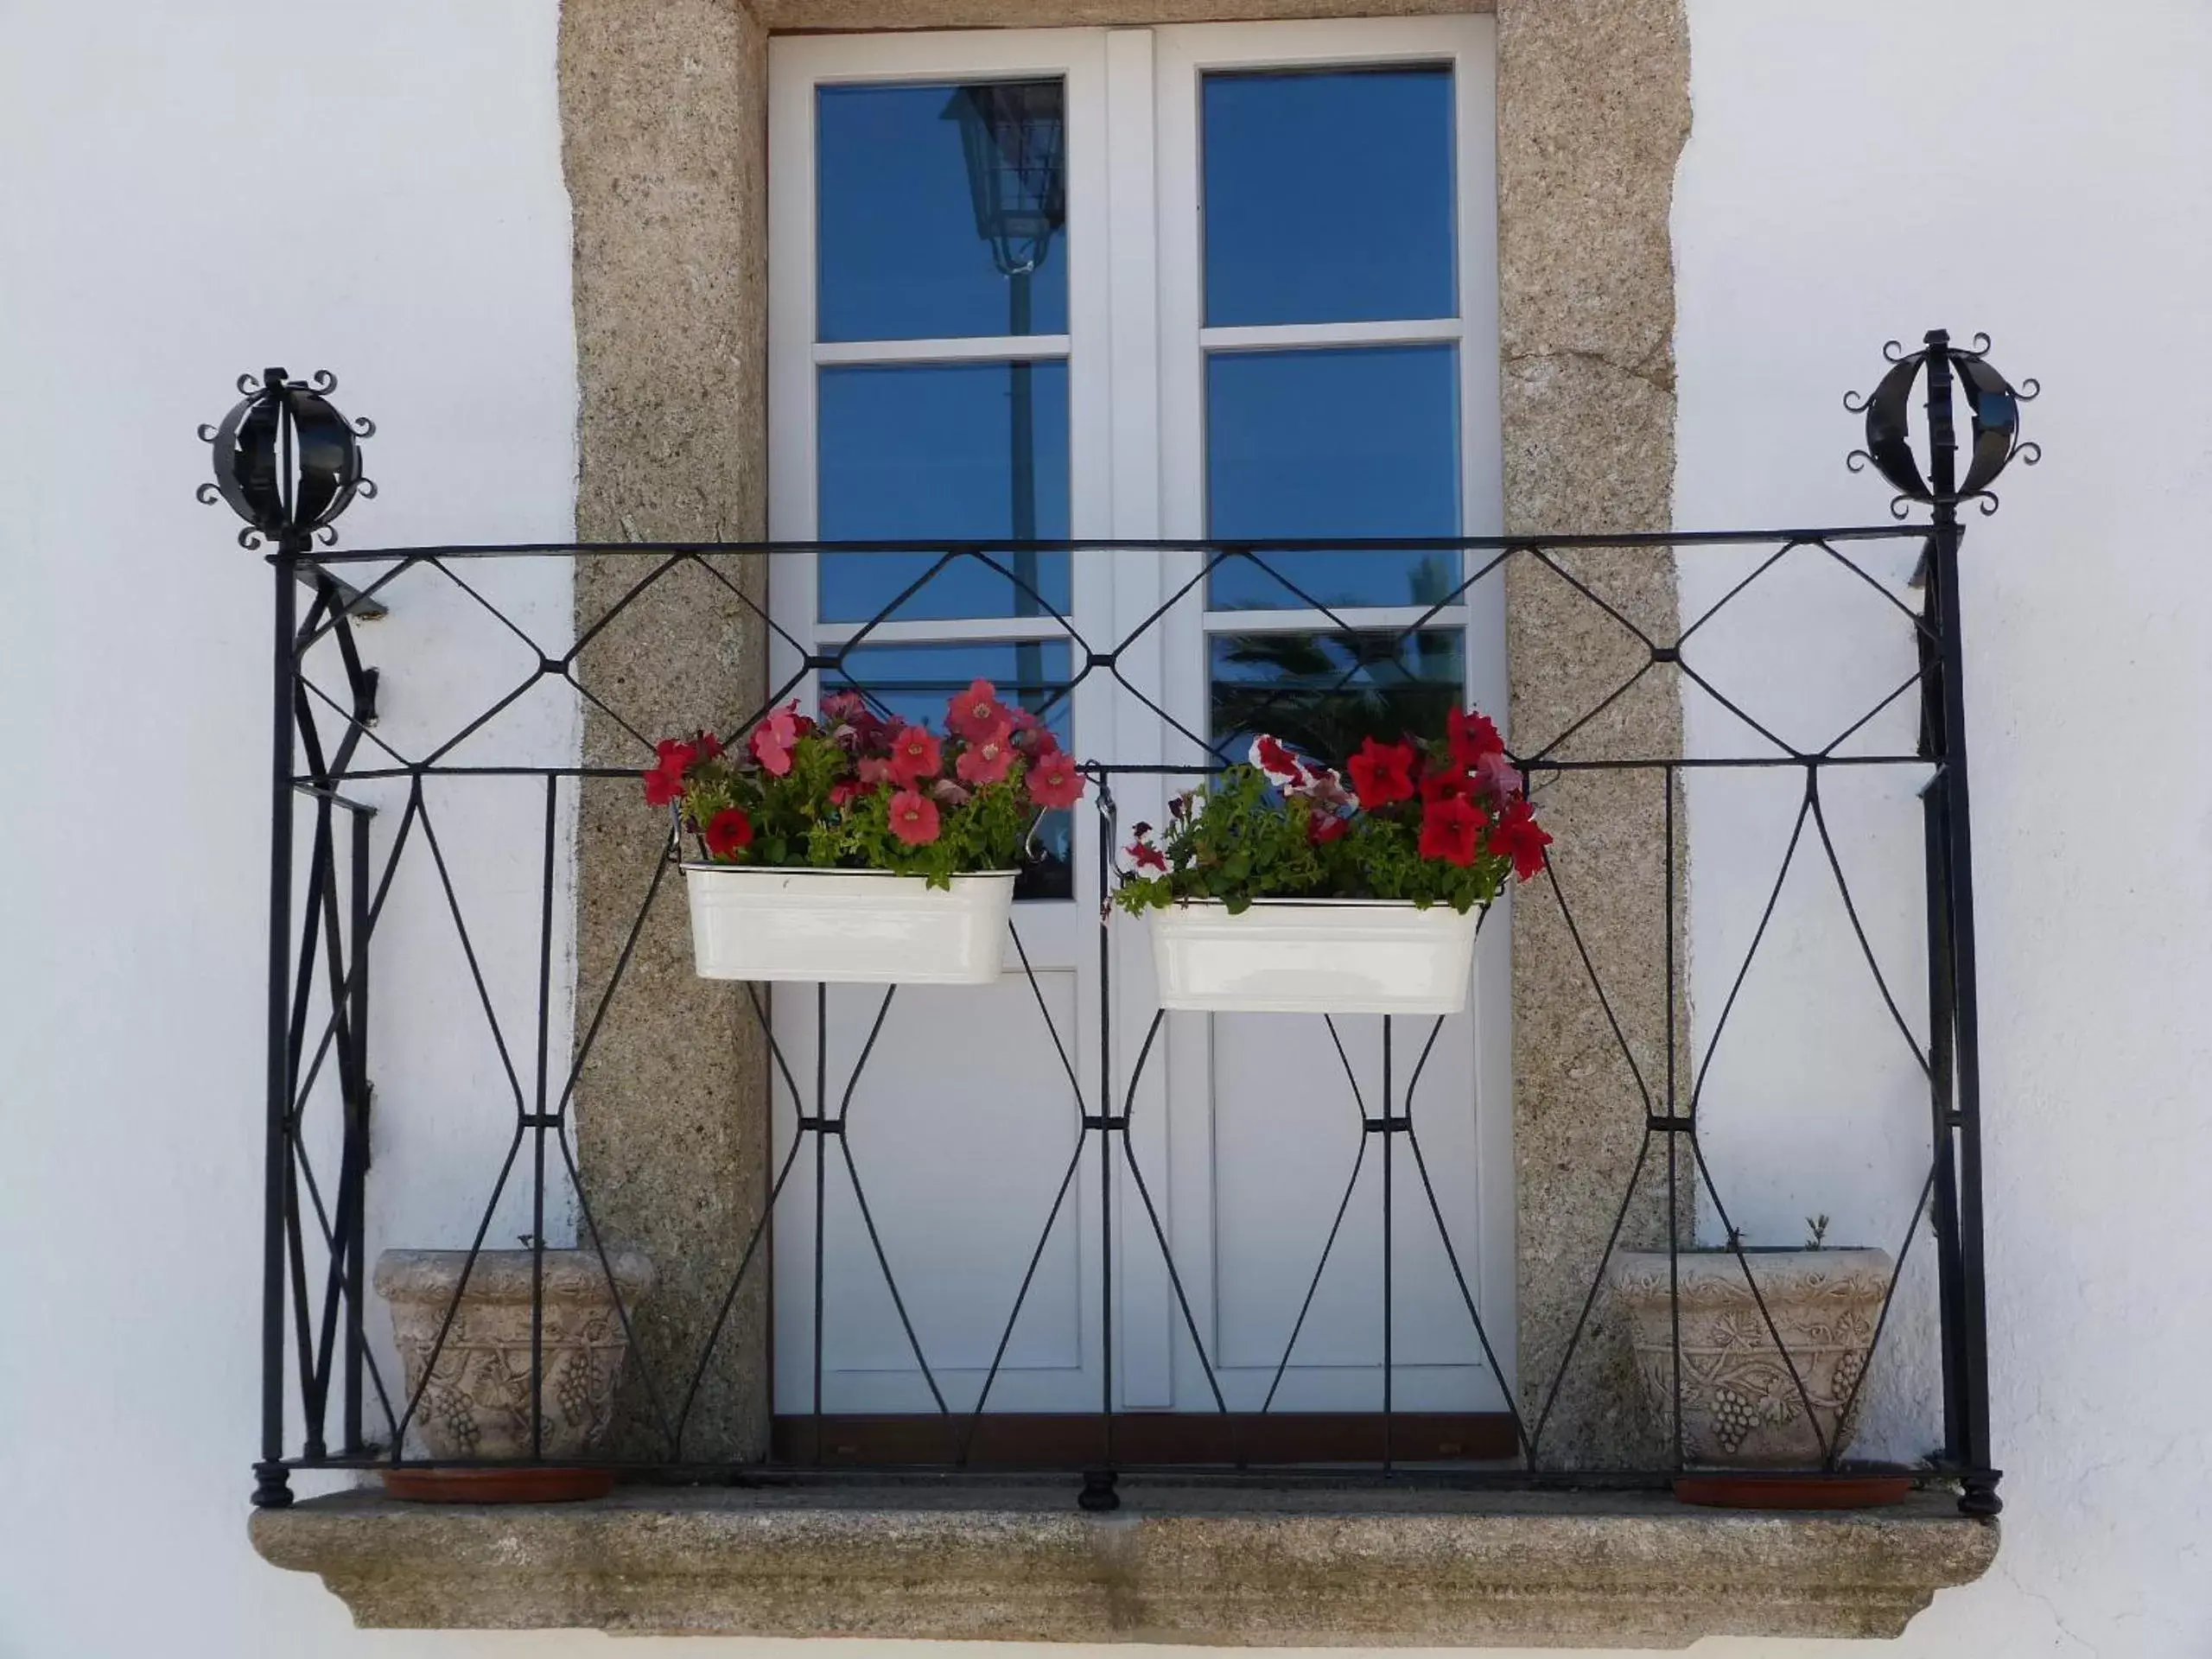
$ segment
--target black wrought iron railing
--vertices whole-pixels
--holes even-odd
[[[1993,1514],[1967,755],[1961,717],[1961,504],[2018,448],[2012,393],[1978,355],[1933,338],[1897,365],[1870,407],[1871,458],[1926,517],[1874,526],[1708,532],[1283,542],[988,542],[889,546],[664,543],[332,550],[314,541],[360,484],[358,451],[318,385],[272,372],[214,436],[224,496],[274,545],[270,904],[262,1427],[255,1503],[289,1502],[294,1471],[417,1467],[429,1367],[411,1390],[371,1326],[369,1264],[378,1243],[448,1243],[474,1263],[503,1216],[536,1262],[531,1343],[510,1379],[540,1424],[548,1388],[541,1296],[549,1235],[572,1218],[635,1337],[579,1154],[575,1103],[604,1024],[658,907],[670,904],[677,849],[653,861],[601,982],[565,967],[576,880],[573,826],[593,779],[629,779],[669,729],[628,706],[620,666],[594,647],[682,588],[713,596],[781,667],[740,732],[763,712],[839,678],[886,703],[944,693],[926,674],[872,677],[867,648],[898,638],[916,600],[949,572],[982,570],[1022,595],[1025,683],[1008,688],[1048,718],[1081,698],[1109,698],[1119,733],[1149,721],[1141,759],[1100,752],[1080,729],[1094,831],[1087,880],[1046,888],[1098,899],[1126,835],[1123,801],[1239,759],[1231,739],[1267,725],[1313,730],[1317,745],[1362,730],[1395,731],[1459,696],[1469,666],[1426,673],[1414,643],[1485,606],[1516,611],[1514,758],[1540,807],[1598,830],[1578,779],[1645,789],[1636,822],[1657,826],[1642,860],[1615,867],[1563,831],[1525,906],[1539,906],[1614,1050],[1592,1109],[1638,1138],[1605,1245],[1579,1265],[1579,1313],[1541,1366],[1503,1360],[1512,1311],[1484,1298],[1438,1198],[1420,1089],[1442,1020],[1382,1020],[1382,1085],[1363,1089],[1332,1023],[1360,1134],[1334,1216],[1316,1216],[1298,1315],[1276,1333],[1278,1385],[1341,1238],[1375,1227],[1376,1398],[1359,1412],[1280,1410],[1224,1382],[1217,1330],[1203,1319],[1132,1129],[1165,1015],[1131,1007],[1101,905],[1094,968],[1097,1040],[1084,1050],[1040,987],[1018,906],[1012,941],[1054,1063],[1035,1080],[1036,1109],[1065,1122],[1067,1157],[1039,1169],[1043,1221],[982,1376],[951,1389],[909,1311],[929,1260],[893,1260],[855,1150],[870,1132],[849,1116],[896,990],[866,991],[865,1034],[833,1083],[827,988],[804,991],[821,1031],[812,1065],[786,1052],[761,988],[731,988],[757,1018],[783,1122],[766,1201],[701,1327],[655,1345],[683,1362],[658,1370],[632,1339],[621,1450],[597,1455],[637,1475],[693,1479],[828,1467],[1061,1467],[1108,1507],[1118,1473],[1163,1466],[1300,1478],[1317,1467],[1457,1486],[1664,1485],[1682,1472],[1682,1357],[1676,1337],[1672,1421],[1620,1456],[1560,1449],[1554,1413],[1592,1356],[1610,1263],[1632,1235],[1677,1262],[1700,1236],[1759,1286],[1707,1150],[1703,1094],[1793,870],[1833,881],[1847,928],[1836,942],[1862,968],[1926,1106],[1921,1157],[1891,1212],[1903,1215],[1872,1350],[1830,1421],[1847,1425],[1909,1321],[1891,1313],[1931,1268],[1933,1365],[1901,1364],[1890,1408],[1925,1454],[1892,1459],[1895,1472],[1958,1487],[1969,1514]],[[1161,1268],[1179,1361],[1202,1384],[1183,1414],[1133,1412],[1119,1402],[1110,1284],[1088,1315],[1101,1385],[1071,1430],[991,1405],[1046,1246],[1076,1223],[1070,1194],[1096,1183],[1081,1244],[1109,1281],[1117,1262]],[[702,1458],[689,1419],[704,1377],[728,1361],[728,1314],[768,1271],[769,1241],[791,1195],[811,1187],[811,1385],[779,1392],[766,1459]],[[824,1398],[822,1192],[846,1181],[925,1410],[874,1423],[857,1455]],[[1720,991],[1708,1024],[1689,999],[1684,811],[1701,834],[1732,798],[1707,780],[1769,779],[1790,802],[1778,868],[1700,871],[1699,899],[1732,883],[1758,912],[1740,963],[1700,983]],[[1408,1215],[1431,1227],[1500,1411],[1408,1410],[1395,1382],[1393,1274]],[[1274,620],[1261,612],[1190,623],[1208,639],[1250,638],[1256,668],[1194,715],[1131,665],[1162,631],[1203,614],[1224,569],[1249,569],[1283,588],[1313,661],[1269,654]],[[442,1113],[495,1092],[512,1105],[474,1192],[441,1239],[378,1239],[373,1183],[471,1190],[435,1150]],[[829,556],[912,561],[889,603],[825,644],[777,617],[762,597],[779,565]],[[1639,904],[1656,918],[1662,1032],[1631,1034],[1614,965],[1588,946],[1593,905]],[[1041,588],[1036,559],[1096,560],[1167,572],[1162,599],[1127,626],[1103,625]],[[1905,847],[1925,896],[1912,960],[1887,962],[1847,869],[1877,841],[1892,872]],[[1297,574],[1315,554],[1429,557],[1408,607],[1344,607]],[[406,985],[432,949],[459,956],[462,1005],[407,1012],[401,1031],[372,989]],[[1745,689],[1717,671],[1707,651],[1735,618],[1755,636],[1789,618],[1785,658]],[[1848,715],[1801,731],[1814,684],[1834,700],[1840,652],[1854,672],[1901,669]],[[1763,1300],[1748,1343],[1778,1359],[1808,1423],[1815,1405]],[[1904,443],[1915,374],[1925,374],[1930,467],[1925,481]],[[1814,1478],[1863,1473],[1847,1433],[1819,1433]],[[1840,831],[1830,815],[1843,779],[1897,779]],[[480,893],[531,910],[494,947],[476,917]],[[1969,471],[1957,473],[1954,388],[1969,392]],[[385,614],[435,618],[450,648],[404,633]],[[1625,896],[1608,885],[1621,867],[1649,878]]]

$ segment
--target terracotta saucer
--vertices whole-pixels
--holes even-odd
[[[391,1468],[382,1472],[386,1496],[411,1502],[472,1503],[529,1503],[574,1502],[605,1497],[614,1484],[614,1471],[609,1467],[530,1466],[494,1468]]]
[[[1674,1493],[1680,1502],[1713,1507],[1770,1510],[1847,1510],[1875,1507],[1903,1502],[1913,1489],[1913,1476],[1891,1473],[1767,1474],[1748,1471],[1726,1471],[1678,1476],[1674,1482]]]

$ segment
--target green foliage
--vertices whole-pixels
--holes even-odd
[[[1143,866],[1125,871],[1113,901],[1132,914],[1192,900],[1219,900],[1233,914],[1262,899],[1319,898],[1404,900],[1423,908],[1442,903],[1462,913],[1489,905],[1514,872],[1510,856],[1484,849],[1465,865],[1421,854],[1421,827],[1425,808],[1419,798],[1357,812],[1332,808],[1308,795],[1281,791],[1255,766],[1230,766],[1208,785],[1183,796],[1156,849],[1168,864],[1164,872]],[[1330,818],[1340,818],[1345,828],[1333,839],[1316,840],[1315,825]]]
[[[791,750],[791,769],[780,778],[755,765],[738,765],[726,756],[696,764],[688,777],[683,805],[687,827],[701,833],[726,808],[744,812],[753,826],[753,841],[736,856],[711,861],[751,867],[865,869],[929,877],[932,886],[948,886],[950,875],[1019,868],[1038,810],[1026,798],[1022,763],[1016,761],[1002,781],[974,789],[962,805],[938,801],[939,834],[927,843],[910,844],[893,834],[890,821],[891,787],[873,788],[836,802],[832,790],[850,776],[850,758],[829,737],[819,733],[800,737]]]
[[[992,687],[980,680],[956,702],[964,737],[880,719],[855,694],[837,694],[824,701],[826,724],[818,724],[790,705],[763,720],[746,741],[727,752],[707,735],[662,743],[659,763],[644,774],[648,804],[674,804],[705,861],[747,867],[868,870],[920,876],[944,887],[953,875],[1015,868],[1024,861],[1033,826],[1046,806],[1067,806],[1080,791],[1080,779],[1051,775],[1071,766],[1040,721],[998,702]]]

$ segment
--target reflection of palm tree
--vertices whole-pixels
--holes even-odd
[[[1294,554],[1259,553],[1247,556],[1273,580],[1281,591],[1262,601],[1249,602],[1251,608],[1271,608],[1308,601],[1297,594],[1318,595],[1318,601],[1336,611],[1388,603],[1380,588],[1361,580],[1367,573],[1402,560],[1407,587],[1406,603],[1423,609],[1457,601],[1453,596],[1461,579],[1458,554],[1446,552],[1414,554],[1310,551]],[[1319,593],[1319,583],[1310,577],[1291,583],[1302,571],[1303,562],[1330,562],[1323,574],[1351,579],[1351,586]],[[1287,559],[1295,562],[1292,571],[1279,573],[1274,562]]]
[[[1222,739],[1266,729],[1310,753],[1335,763],[1357,749],[1366,736],[1389,741],[1408,731],[1427,736],[1442,731],[1446,710],[1459,701],[1457,640],[1450,632],[1423,632],[1406,639],[1395,632],[1287,632],[1225,636],[1217,640],[1219,666],[1240,671],[1234,679],[1217,673],[1213,693],[1213,728]]]
[[[1408,574],[1409,603],[1427,608],[1443,604],[1452,598],[1459,580],[1456,557],[1435,554],[1422,555]]]

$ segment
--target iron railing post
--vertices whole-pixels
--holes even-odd
[[[368,1074],[370,857],[370,815],[358,809],[350,814],[350,903],[352,948],[348,995],[350,1036],[355,1053],[346,1117],[346,1146],[343,1173],[348,1187],[341,1201],[346,1205],[349,1225],[341,1246],[346,1251],[343,1421],[344,1447],[349,1457],[365,1450],[363,1383],[365,1355],[364,1300],[365,1291],[365,1185],[369,1151],[369,1121],[372,1096]]]
[[[290,1153],[290,967],[289,932],[292,890],[294,683],[296,671],[297,557],[308,545],[304,538],[287,535],[279,540],[271,560],[275,585],[272,650],[272,728],[270,918],[264,1166],[261,1409],[261,1448],[252,1501],[257,1508],[286,1507],[292,1502],[284,1454],[285,1277],[287,1266],[286,1201]]]
[[[1940,635],[1944,750],[1942,783],[1951,987],[1959,1255],[1955,1338],[1956,1400],[1962,1414],[1955,1435],[1964,1471],[1961,1509],[1972,1516],[1995,1516],[2001,1509],[1990,1443],[1980,1118],[1980,1092],[1969,782],[1964,716],[1963,666],[1958,557],[1962,532],[1958,516],[1957,442],[1948,333],[1936,329],[1928,333],[1928,413],[1934,530],[1930,579]]]
[[[1937,587],[1931,541],[1923,575],[1923,618],[1927,626],[1918,642],[1922,678],[1922,751],[1937,767],[1923,792],[1929,1046],[1929,1062],[1932,1164],[1931,1224],[1934,1230],[1938,1288],[1942,1385],[1943,1463],[1953,1469],[1968,1466],[1963,1440],[1967,1413],[1963,1395],[1965,1372],[1959,1353],[1964,1293],[1959,1220],[1955,1125],[1954,989],[1956,969],[1951,940],[1948,823],[1945,805],[1947,747]]]

